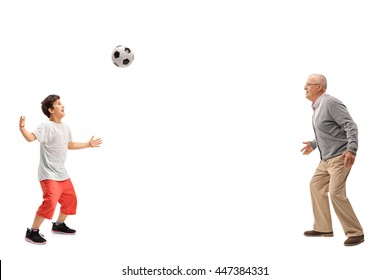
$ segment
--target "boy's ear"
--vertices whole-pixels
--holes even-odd
[[[50,108],[47,110],[51,113],[55,112],[54,111],[54,109]]]

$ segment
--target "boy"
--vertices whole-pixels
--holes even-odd
[[[58,95],[48,95],[41,103],[42,112],[50,119],[40,124],[33,133],[29,132],[25,129],[25,116],[20,116],[19,128],[24,138],[29,142],[37,140],[40,142],[40,161],[38,171],[38,178],[40,182],[43,193],[43,201],[36,213],[31,229],[27,229],[25,240],[34,244],[44,244],[47,242],[39,232],[39,228],[45,219],[52,219],[57,202],[61,204],[60,212],[57,220],[52,226],[52,233],[69,234],[76,234],[75,230],[68,227],[64,222],[68,215],[73,215],[76,213],[77,199],[73,186],[65,167],[65,162],[67,153],[67,149],[81,149],[91,147],[100,147],[103,141],[99,138],[95,140],[93,136],[88,142],[83,143],[73,142],[71,132],[69,127],[61,121],[65,114],[63,105]]]

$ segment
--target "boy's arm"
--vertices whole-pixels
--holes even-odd
[[[95,140],[93,135],[92,137],[89,141],[89,142],[82,143],[76,142],[69,142],[68,145],[68,149],[72,150],[88,148],[100,147],[100,144],[102,144],[102,140],[100,138],[96,139]]]
[[[25,117],[23,116],[20,117],[19,127],[20,131],[25,139],[29,142],[32,142],[36,140],[37,139],[35,135],[33,133],[29,132],[25,129]]]

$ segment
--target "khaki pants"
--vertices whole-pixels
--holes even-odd
[[[325,232],[333,231],[330,209],[329,198],[330,197],[334,210],[340,222],[347,237],[354,236],[359,236],[363,234],[363,230],[346,195],[346,181],[350,171],[350,168],[344,168],[344,159],[340,156],[339,156],[326,160],[321,160],[310,183],[310,187],[314,219],[314,225],[313,229],[316,231]]]

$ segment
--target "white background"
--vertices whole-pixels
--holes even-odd
[[[390,23],[386,1],[227,1],[172,1],[141,0],[137,1],[14,1],[1,1],[0,8],[1,43],[0,48],[0,118],[1,124],[0,253],[3,279],[175,279],[171,277],[122,277],[122,269],[127,267],[170,268],[174,267],[215,269],[219,266],[268,266],[270,276],[264,279],[383,279],[389,276],[386,259],[389,251],[388,156],[388,113],[386,104],[390,45],[387,36]],[[333,215],[335,238],[312,239],[303,237],[303,231],[311,229],[312,221],[309,182],[319,160],[317,151],[306,157],[301,155],[302,141],[313,139],[310,102],[305,99],[304,85],[310,73],[322,73],[328,77],[328,92],[344,102],[358,125],[360,144],[359,154],[348,181],[347,193],[365,231],[366,242],[358,247],[343,247],[345,237],[337,218]],[[45,221],[40,229],[49,242],[43,247],[24,242],[25,229],[30,226],[42,196],[37,176],[39,157],[39,142],[27,143],[18,130],[19,116],[26,115],[26,128],[31,131],[45,119],[39,104],[49,94],[59,94],[66,110],[64,121],[70,125],[75,141],[85,142],[93,135],[103,138],[102,148],[68,152],[67,166],[78,195],[79,203],[78,214],[68,218],[67,224],[79,232],[74,236],[51,235],[51,221]],[[134,52],[135,58],[131,67],[120,69],[111,64],[111,51],[118,44],[128,45]],[[260,279],[253,276],[219,276],[210,273],[202,277],[180,277],[184,279]]]

